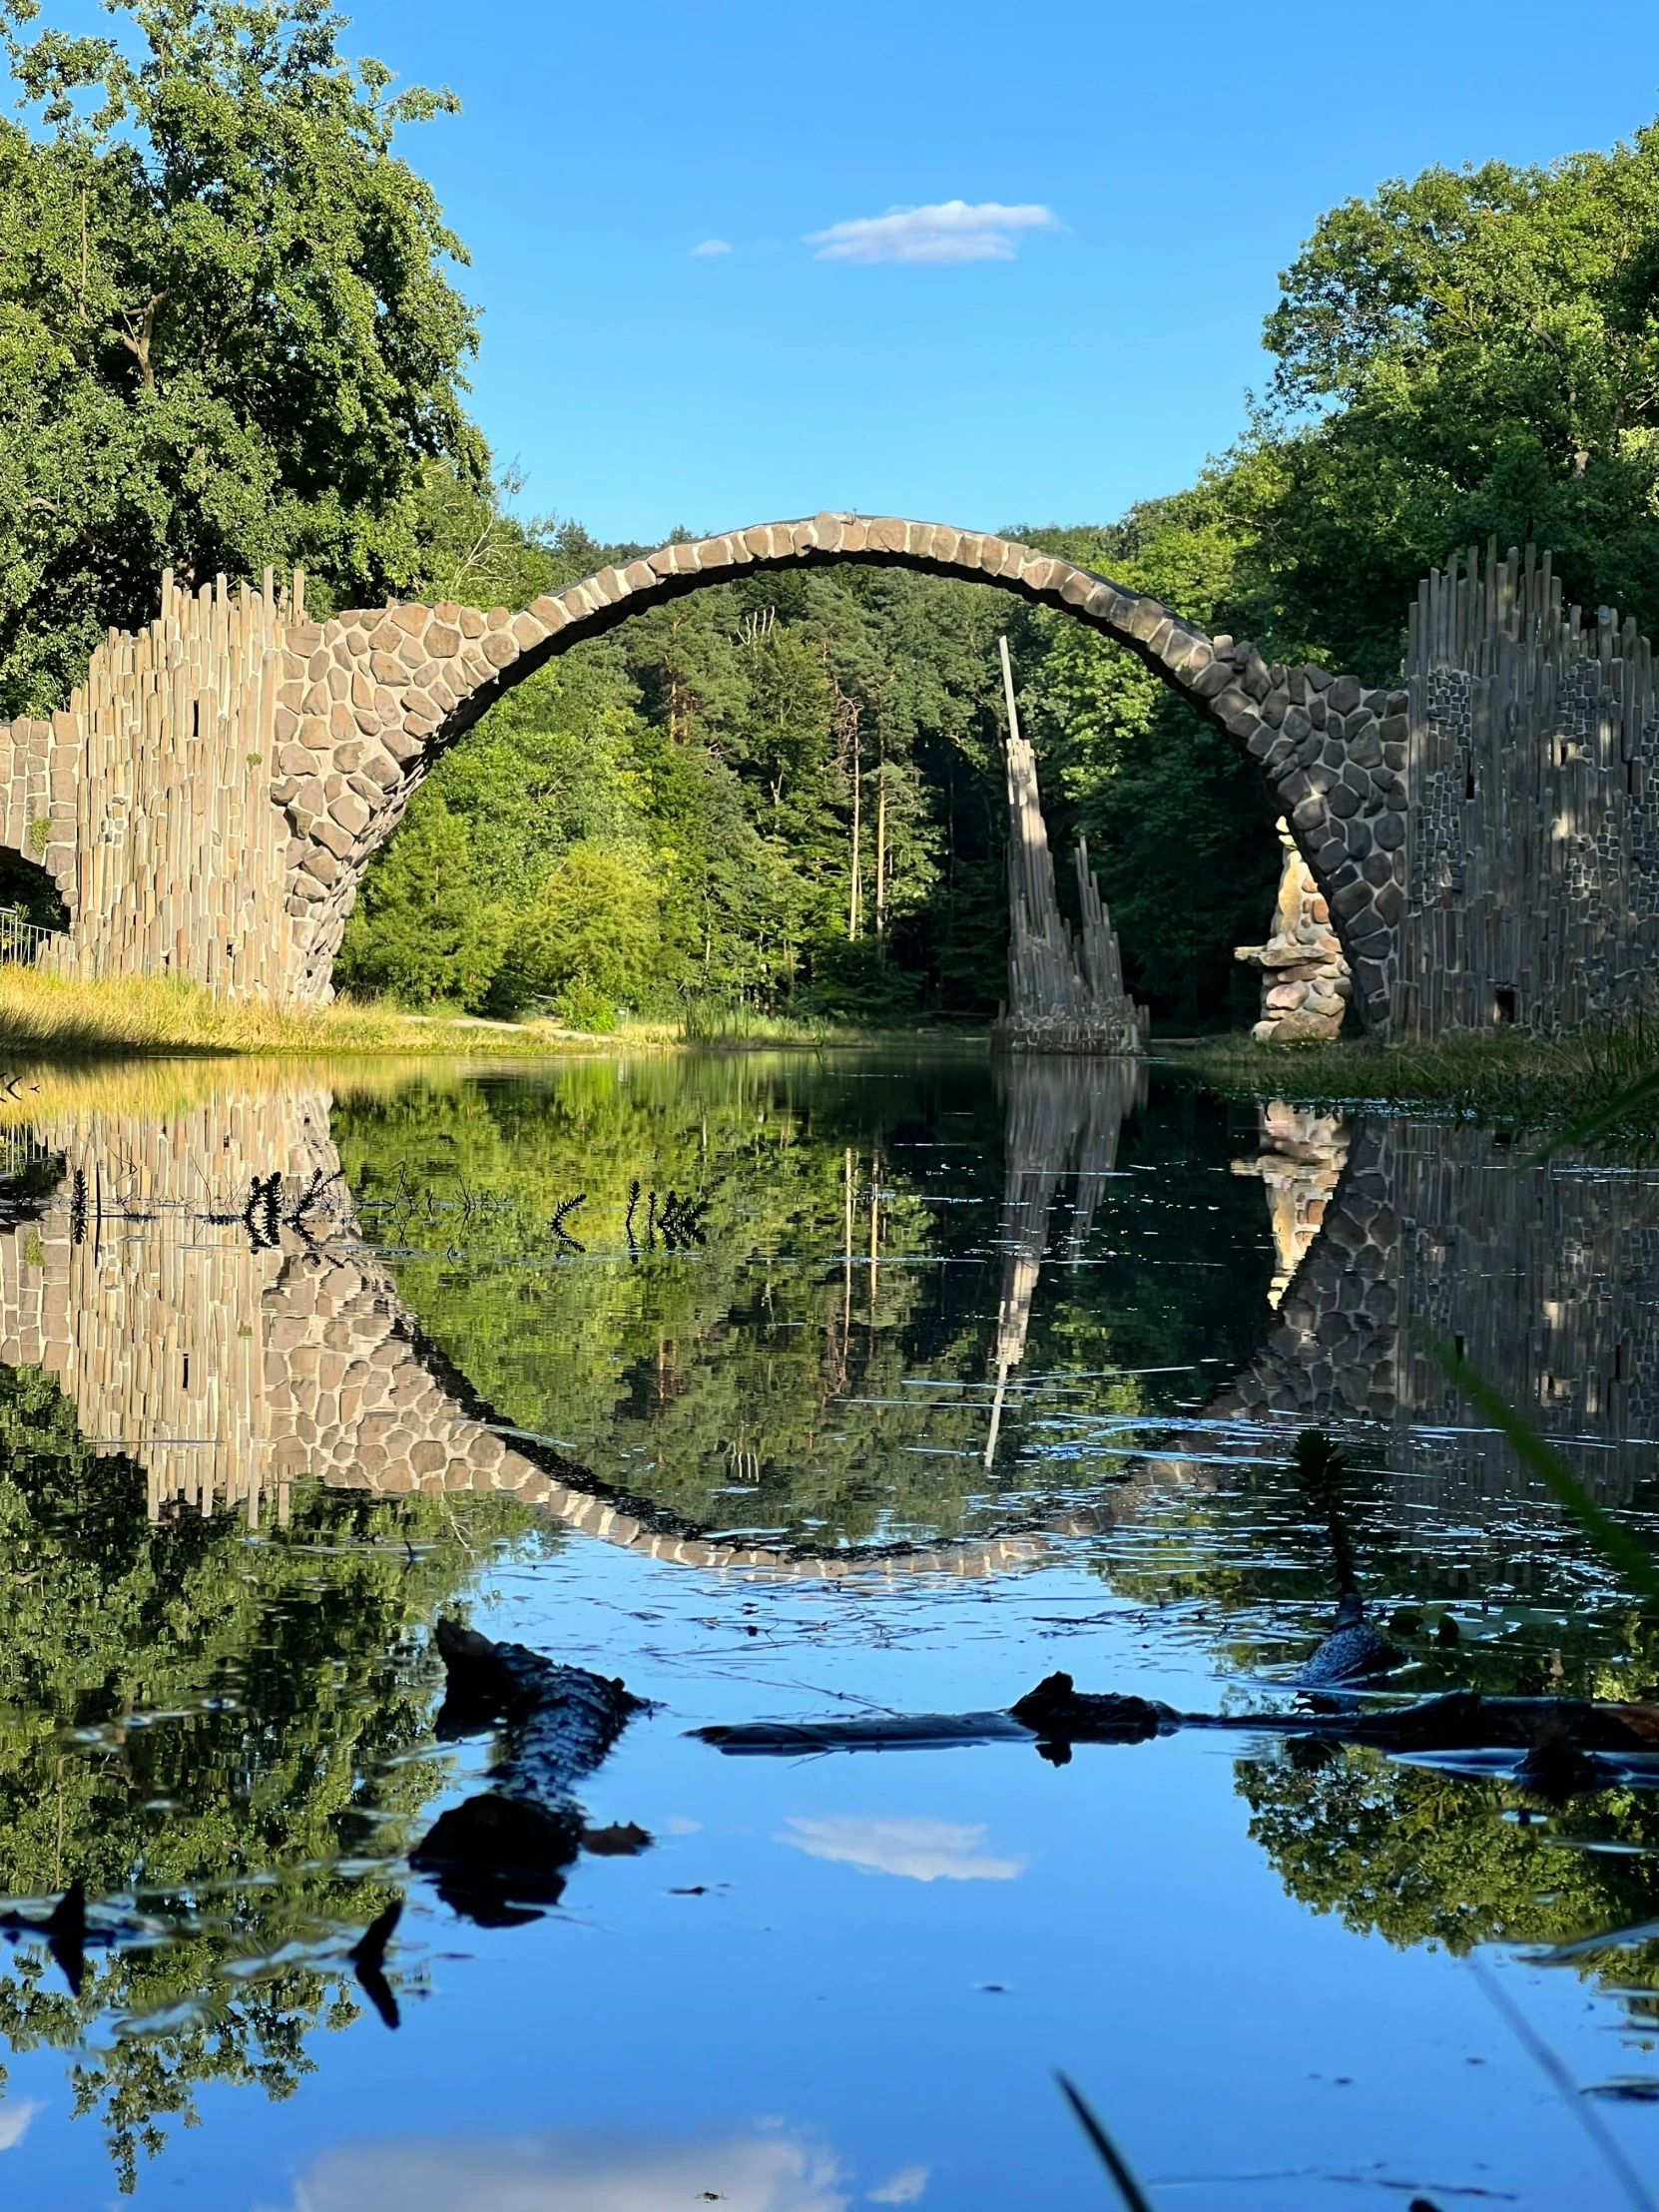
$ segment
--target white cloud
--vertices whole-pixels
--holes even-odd
[[[296,2181],[290,2212],[657,2212],[714,2197],[730,2212],[845,2212],[849,2199],[834,2186],[840,2178],[835,2160],[797,2136],[771,2135],[653,2143],[591,2135],[560,2134],[522,2139],[411,2138],[389,2142],[336,2146],[311,2160]]]
[[[860,263],[961,264],[989,260],[1012,260],[1016,252],[1016,235],[1026,231],[1059,229],[1058,218],[1042,205],[969,204],[958,200],[919,208],[895,208],[882,216],[837,223],[806,240],[819,248],[817,260]]]
[[[918,2202],[923,2194],[930,2170],[927,2166],[916,2164],[899,2169],[883,2183],[868,2192],[868,2201],[881,2204],[905,2205]]]
[[[719,238],[711,238],[702,242],[692,249],[693,258],[712,258],[730,255],[733,250],[729,243]]]
[[[984,1827],[952,1824],[930,1820],[889,1820],[831,1816],[821,1819],[792,1818],[788,1825],[795,1833],[781,1835],[776,1839],[816,1858],[849,1864],[865,1870],[921,1881],[1010,1880],[1020,1875],[1027,1863],[1024,1859],[981,1855],[977,1849],[985,1837]]]
[[[0,2110],[0,2153],[22,2143],[34,2116],[44,2108],[40,2102],[26,2100],[16,2104],[6,2103]]]

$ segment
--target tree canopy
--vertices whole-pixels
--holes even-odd
[[[55,705],[105,628],[148,621],[164,565],[191,582],[303,564],[316,580],[319,605],[419,591],[468,533],[468,508],[488,498],[488,451],[463,409],[461,368],[477,342],[473,315],[445,272],[464,256],[426,183],[391,150],[395,129],[454,107],[448,94],[392,90],[389,70],[339,55],[340,18],[321,0],[115,0],[132,33],[126,40],[30,30],[36,0],[8,0],[2,33],[24,121],[0,121],[0,686],[9,710]]]
[[[1496,535],[1502,547],[1531,538],[1552,552],[1572,598],[1634,612],[1650,632],[1659,613],[1659,128],[1650,124],[1630,142],[1540,167],[1435,168],[1327,213],[1289,272],[1265,334],[1275,359],[1274,402],[1255,443],[1222,471],[1254,525],[1259,613],[1381,679],[1397,669],[1404,608],[1421,573],[1460,546]]]

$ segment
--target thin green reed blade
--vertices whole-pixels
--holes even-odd
[[[1618,1128],[1638,1109],[1651,1106],[1659,1096],[1659,1065],[1643,1072],[1601,1104],[1573,1116],[1542,1145],[1516,1162],[1517,1167],[1532,1167],[1546,1163],[1559,1151],[1567,1147],[1581,1147]]]
[[[1063,2072],[1056,2072],[1056,2078],[1084,2131],[1111,2175],[1129,2212],[1154,2212],[1153,2206],[1107,2134],[1101,2123],[1077,2088]]]
[[[1632,1586],[1648,1599],[1659,1601],[1659,1566],[1647,1546],[1601,1508],[1554,1450],[1488,1382],[1468,1365],[1453,1347],[1431,1332],[1418,1328],[1411,1332],[1480,1414],[1501,1430],[1522,1460]]]

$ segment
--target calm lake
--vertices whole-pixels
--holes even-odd
[[[990,1062],[960,1052],[593,1060],[526,1069],[169,1064],[13,1077],[0,1148],[0,2201],[66,2210],[137,2200],[210,2212],[780,2212],[1116,2204],[1054,2078],[1074,2078],[1163,2212],[1305,2212],[1346,2204],[1623,2208],[1659,2197],[1659,1794],[1611,1788],[1544,1805],[1495,1754],[1473,1772],[1242,1729],[1040,1755],[1030,1743],[739,1759],[688,1733],[708,1723],[999,1710],[1053,1671],[1197,1712],[1284,1711],[1337,1603],[1331,1532],[1288,1461],[1298,1430],[1320,1424],[1352,1462],[1343,1509],[1367,1606],[1408,1654],[1388,1688],[1646,1696],[1659,1676],[1659,1630],[1444,1382],[1424,1335],[1446,1338],[1556,1441],[1602,1502],[1659,1544],[1659,1170],[1568,1154],[1545,1164],[1471,1126],[1224,1103],[1159,1067]],[[580,1791],[592,1841],[539,1904],[461,1911],[409,1859],[442,1811],[487,1788],[495,1738],[438,1727],[440,1615],[625,1683],[652,1702]],[[85,1957],[26,1930],[77,1880],[88,1897]],[[404,1904],[377,1976],[347,1954],[394,1899]]]

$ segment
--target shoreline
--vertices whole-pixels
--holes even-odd
[[[1514,1034],[1457,1035],[1432,1043],[1381,1045],[1360,1037],[1323,1043],[1262,1044],[1242,1035],[1167,1042],[1162,1063],[1226,1097],[1264,1101],[1271,1097],[1301,1106],[1401,1113],[1466,1120],[1569,1142],[1606,1137],[1642,1143],[1659,1136],[1659,1032],[1641,1025],[1553,1040]]]
[[[876,1028],[737,1014],[725,1028],[694,1012],[689,1021],[635,1021],[607,1031],[582,1031],[547,1020],[514,1022],[462,1013],[417,1013],[382,1003],[339,998],[317,1007],[281,1007],[258,1000],[221,1000],[196,983],[168,975],[86,979],[51,975],[10,963],[0,966],[0,1057],[57,1064],[149,1058],[295,1058],[381,1056],[537,1061],[598,1055],[744,1052],[786,1049],[874,1050],[899,1045],[988,1050],[989,1029],[952,1025]]]
[[[461,1013],[423,1013],[342,998],[304,1009],[217,999],[200,986],[168,975],[82,980],[0,965],[0,1060],[64,1066],[142,1059],[365,1059],[522,1062],[613,1056],[912,1050],[989,1053],[990,1027],[942,1024],[871,1028],[735,1012],[727,1022],[694,1008],[685,1021],[635,1021],[604,1032],[571,1029],[549,1020],[514,1022]],[[1451,1037],[1435,1043],[1382,1046],[1360,1037],[1323,1043],[1263,1044],[1241,1033],[1150,1038],[1148,1061],[1227,1098],[1445,1116],[1570,1138],[1575,1134],[1659,1139],[1659,1033],[1640,1023],[1623,1029],[1556,1040],[1509,1034]]]

